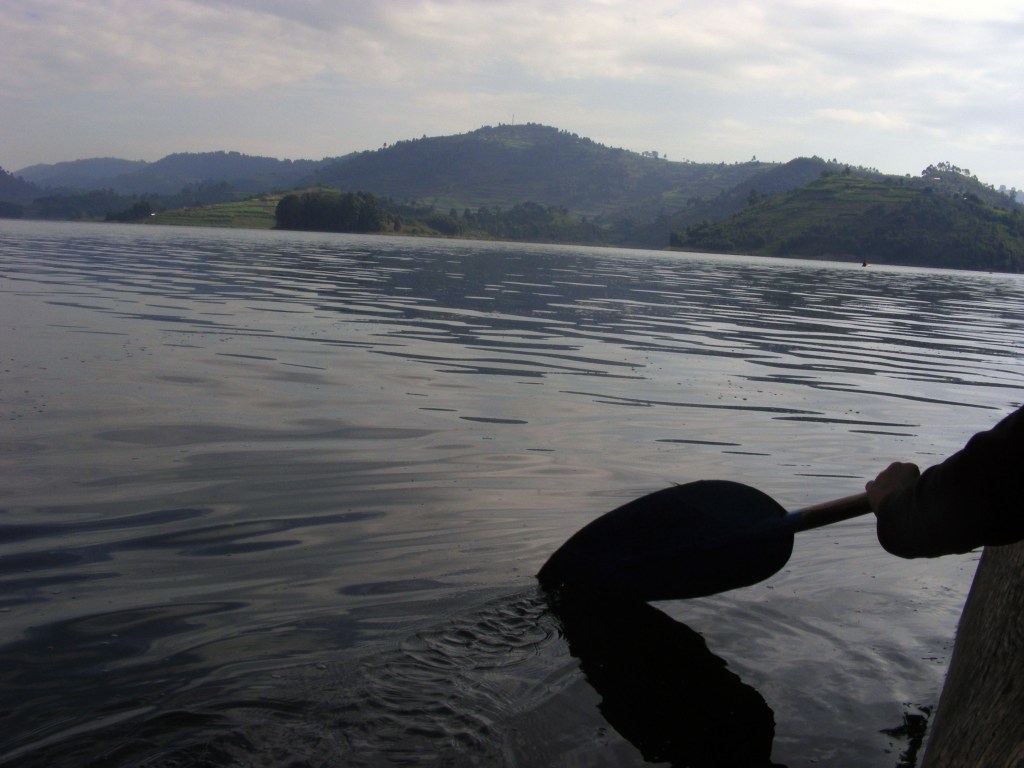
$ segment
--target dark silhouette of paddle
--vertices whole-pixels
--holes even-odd
[[[731,481],[700,481],[663,489],[630,502],[594,520],[568,539],[547,561],[537,576],[544,589],[554,590],[566,587],[613,594],[618,597],[646,601],[701,597],[760,582],[782,569],[791,555],[795,533],[855,517],[871,511],[864,493],[789,512],[758,489]]]
[[[599,710],[609,724],[640,751],[645,761],[697,768],[769,768],[775,728],[774,713],[762,696],[729,668],[727,662],[713,653],[700,634],[645,602],[611,597],[605,594],[562,590],[548,594],[549,605],[572,652],[591,687],[601,696]]]

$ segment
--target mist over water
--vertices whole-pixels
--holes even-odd
[[[0,416],[0,765],[639,765],[658,756],[657,713],[707,713],[704,738],[678,736],[691,759],[725,763],[737,736],[714,717],[715,703],[748,711],[757,749],[782,765],[896,766],[909,744],[889,731],[936,702],[977,554],[923,562],[898,560],[880,551],[867,517],[799,535],[789,566],[767,582],[720,596],[659,604],[654,615],[613,606],[560,616],[537,590],[533,576],[551,552],[583,524],[630,499],[675,482],[721,477],[754,485],[790,508],[855,493],[891,459],[935,463],[1023,401],[1024,282],[1015,276],[605,249],[330,235],[0,221]],[[659,653],[692,663],[623,670],[624,679],[674,680],[669,692],[624,687],[597,674],[609,658],[642,658],[644,637],[658,638]]]

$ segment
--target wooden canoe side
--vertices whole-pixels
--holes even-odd
[[[961,617],[949,669],[926,748],[921,768],[1019,768],[1024,765],[1024,545],[1024,541],[1012,545],[985,548]]]

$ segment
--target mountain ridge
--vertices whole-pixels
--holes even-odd
[[[43,188],[87,191],[108,189],[120,194],[176,194],[188,186],[227,182],[241,192],[257,194],[283,185],[288,187],[316,170],[316,165],[327,160],[283,160],[260,156],[246,155],[236,151],[221,150],[195,153],[181,152],[170,154],[154,162],[121,160],[117,158],[96,158],[58,163],[53,165],[39,164],[17,171],[14,175]]]
[[[215,203],[238,203],[264,195],[264,204],[233,209],[262,212],[263,220],[246,213],[246,222],[262,221],[273,227],[265,195],[328,187],[347,193],[369,193],[379,198],[395,223],[419,221],[412,231],[440,236],[479,236],[482,222],[503,222],[486,230],[487,236],[525,238],[529,229],[561,242],[584,231],[590,243],[599,234],[604,244],[661,249],[670,244],[704,250],[745,248],[754,253],[769,247],[770,231],[751,236],[751,209],[765,201],[795,207],[797,221],[808,223],[839,215],[843,194],[782,198],[824,178],[880,182],[870,193],[879,205],[891,197],[891,186],[902,188],[900,205],[911,205],[909,195],[932,193],[951,200],[970,201],[974,208],[931,206],[933,216],[954,218],[962,228],[982,230],[995,220],[983,209],[1018,211],[1021,204],[949,162],[929,166],[918,176],[895,176],[814,156],[776,162],[701,163],[669,160],[656,151],[639,153],[606,145],[548,125],[530,124],[486,126],[462,134],[405,140],[376,149],[318,160],[281,160],[229,151],[172,154],[152,163],[103,158],[29,167],[28,178],[0,172],[0,216],[128,221],[170,209],[193,211]],[[875,217],[876,227],[919,226],[926,218],[908,208],[904,216]],[[788,247],[770,246],[781,255],[797,241],[825,243],[814,231],[787,234]],[[1006,243],[1017,237],[1015,227],[1001,224],[996,240]],[[860,248],[865,244],[841,227],[830,230]],[[920,231],[917,239],[927,242],[932,233]],[[1019,268],[1015,255],[1001,261]],[[806,212],[811,204],[821,207],[812,217]],[[888,237],[891,242],[906,242],[913,237]],[[226,211],[215,219],[220,223],[231,218]],[[525,215],[532,227],[520,226]],[[968,226],[964,217],[978,219]]]

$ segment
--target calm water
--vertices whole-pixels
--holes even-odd
[[[1011,276],[614,250],[321,235],[0,221],[1,438],[0,445],[0,764],[13,766],[388,765],[627,766],[662,759],[672,747],[696,765],[734,765],[739,743],[786,766],[897,766],[911,745],[898,729],[906,717],[935,706],[976,554],[925,562],[897,560],[879,550],[867,517],[799,535],[790,565],[766,583],[723,595],[643,609],[603,604],[555,617],[532,579],[550,552],[587,521],[631,498],[673,483],[706,478],[738,479],[768,492],[788,509],[856,492],[890,459],[934,463],[1024,400],[1024,281]]]

